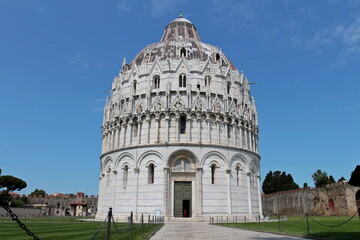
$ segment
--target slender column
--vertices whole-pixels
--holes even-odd
[[[166,142],[169,142],[169,131],[170,119],[168,116],[166,119]]]
[[[255,145],[254,136],[254,132],[251,133],[252,145],[252,151],[255,151]]]
[[[244,143],[245,149],[248,149],[248,138],[247,129],[244,129],[244,141],[245,145]]]
[[[220,121],[216,121],[217,127],[217,143],[220,144],[220,123],[221,125]]]
[[[115,148],[116,144],[115,146],[116,136],[116,128],[114,128],[112,132],[112,149],[116,149]]]
[[[190,127],[191,123],[191,118],[187,118],[186,121],[187,119],[186,130],[188,141],[189,142],[191,142],[191,125]]]
[[[201,168],[197,168],[197,178],[198,186],[197,193],[198,191],[197,197],[198,195],[197,203],[198,207],[197,212],[200,217],[203,213],[203,206],[202,185],[202,176],[203,168],[199,167]]]
[[[177,142],[180,142],[180,138],[179,125],[179,118],[176,118],[176,136]]]
[[[249,128],[247,132],[248,136],[248,149],[251,150],[252,150],[251,147],[252,147],[251,144],[251,132]]]
[[[105,137],[105,151],[107,152],[109,149],[108,145],[109,143],[109,133],[107,130]]]
[[[105,151],[105,147],[106,141],[104,133],[102,136],[102,153],[106,152]]]
[[[198,143],[201,143],[201,119],[197,119],[198,131]]]
[[[228,186],[227,188],[228,194],[227,198],[228,204],[227,202],[228,206],[228,215],[231,215],[232,213],[232,207],[231,190],[231,169],[227,169],[226,171],[227,175]]]
[[[159,141],[159,134],[160,128],[159,130],[160,123],[160,119],[156,119],[156,143],[160,142]]]
[[[121,144],[120,145],[121,139],[121,126],[118,126],[118,133],[116,137],[117,137],[118,141],[117,142],[117,146],[115,147],[120,148]]]
[[[98,210],[97,215],[98,213],[101,217],[102,211],[102,203],[103,195],[103,191],[104,185],[103,187],[104,178],[105,174],[101,174],[99,177],[100,182],[99,185],[99,191],[98,206]],[[104,217],[105,219],[105,216]]]
[[[257,154],[259,150],[258,147],[258,136],[259,135],[255,134],[255,146]]]
[[[225,143],[228,144],[229,144],[229,141],[228,128],[229,127],[227,122],[224,122],[225,130]]]
[[[115,170],[113,171],[114,181],[114,187],[112,193],[112,203],[111,207],[116,209],[115,206],[115,194],[117,191],[116,192],[117,178],[117,171]]]
[[[151,120],[150,119],[146,119],[146,120],[148,124],[146,125],[148,125],[147,129],[147,133],[146,142],[149,143],[150,139],[150,122]]]
[[[253,133],[250,129],[249,131],[250,137],[250,150],[254,151],[252,150],[254,150],[253,147]]]
[[[137,144],[141,144],[141,137],[142,123],[140,120],[138,123],[137,141]]]
[[[134,210],[134,215],[137,216],[138,204],[138,193],[139,177],[139,170],[141,170],[137,167],[134,168],[135,174],[135,182],[136,180],[135,189]]]
[[[240,147],[243,148],[243,135],[242,126],[240,126],[239,129],[239,139]]]
[[[211,127],[210,123],[211,125],[210,120],[206,120],[207,124],[208,134],[208,143],[211,143],[211,131],[210,128]]]
[[[252,210],[251,195],[251,185],[250,187],[251,183],[250,182],[251,172],[248,172],[246,173],[247,177],[247,184],[248,200],[248,206],[249,214],[252,215]]]
[[[114,149],[117,149],[118,148],[118,144],[119,140],[118,137],[119,129],[120,128],[116,127],[115,131],[115,135],[114,139],[115,137],[114,142],[115,142],[114,145]]]
[[[163,202],[164,210],[164,216],[167,216],[168,214],[168,210],[167,212],[168,206],[167,208],[168,202],[167,200],[168,196],[168,186],[169,188],[168,179],[168,173],[169,169],[168,167],[164,167],[164,198],[163,196],[164,200],[164,204]]]
[[[236,143],[236,138],[237,126],[234,122],[232,125],[233,133],[233,146],[234,146],[238,145]]]
[[[133,126],[132,122],[129,122],[128,125],[128,130],[129,128],[128,134],[129,144],[127,145],[132,145],[132,136]]]
[[[125,146],[126,138],[127,126],[125,122],[123,125],[123,141],[122,146]]]
[[[257,178],[257,187],[258,193],[259,209],[259,215],[262,217],[263,216],[262,207],[261,193],[260,186],[260,175],[258,175]]]
[[[111,140],[112,132],[113,131],[109,130],[107,136],[107,150],[110,151],[111,149]]]

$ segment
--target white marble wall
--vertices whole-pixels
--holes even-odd
[[[248,173],[254,170],[256,181],[259,174],[259,156],[254,153],[221,147],[205,146],[199,147],[195,146],[167,145],[161,144],[138,148],[131,148],[121,151],[116,151],[102,157],[101,176],[101,188],[97,219],[105,218],[109,207],[113,207],[114,216],[121,220],[126,218],[131,211],[139,217],[141,213],[148,214],[154,214],[155,210],[159,210],[169,219],[173,217],[172,181],[179,178],[171,174],[171,159],[179,152],[187,154],[195,164],[193,182],[193,217],[197,219],[209,216],[228,216],[257,215],[261,213],[259,206],[259,193],[258,184],[248,186]],[[151,162],[155,165],[155,172],[154,183],[148,184],[148,166]],[[214,184],[211,183],[211,166],[214,162],[217,165]],[[127,185],[123,184],[124,165],[129,165]],[[237,182],[236,166],[241,165],[239,186]],[[164,178],[169,170],[169,181]],[[250,186],[250,196],[248,191]]]

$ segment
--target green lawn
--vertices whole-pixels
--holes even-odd
[[[100,222],[84,222],[68,218],[55,218],[53,222],[49,222],[43,221],[45,218],[34,218],[25,220],[21,219],[32,232],[42,240],[62,240],[66,239],[73,240],[77,240],[90,239],[98,230],[102,223]],[[27,235],[25,231],[20,228],[16,222],[9,221],[0,218],[0,240],[29,240],[34,238]],[[110,239],[125,240],[130,239],[130,232],[128,227],[125,233],[119,234],[113,225],[111,225]],[[149,225],[149,232],[147,224],[143,224],[143,233],[144,239],[150,234],[163,226],[162,224]],[[133,224],[133,240],[139,240],[143,239],[142,235],[141,226],[140,224]],[[105,239],[105,233],[106,225],[105,223],[100,232],[95,239]],[[117,228],[121,231],[128,225],[124,223],[116,223]]]
[[[321,216],[311,217],[309,216],[308,220],[309,232],[309,236],[322,238],[326,239],[343,240],[351,240],[360,239],[360,221],[359,217],[355,216],[352,220],[348,222],[343,225],[334,227],[332,226],[338,225],[346,221],[351,217],[345,216]],[[278,221],[273,222],[231,223],[217,223],[220,225],[224,226],[241,228],[248,229],[267,231],[276,233],[280,231],[282,233],[300,236],[307,236],[307,225],[306,218],[299,216],[291,216],[286,220],[281,220],[279,225]]]

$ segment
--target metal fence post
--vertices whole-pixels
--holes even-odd
[[[110,231],[111,223],[112,213],[112,209],[110,206],[109,210],[107,218],[108,216],[108,220],[106,232],[106,238],[104,239],[109,240],[110,238]]]
[[[143,213],[141,216],[141,227],[142,237],[144,240],[143,226],[144,218],[143,217]]]
[[[150,213],[148,216],[148,236],[150,233],[150,225],[149,227],[150,223]]]
[[[261,229],[261,219],[259,214],[259,229]]]
[[[280,216],[278,214],[278,232],[281,232],[280,220]]]
[[[152,224],[153,222],[152,227],[153,232],[155,228],[155,218],[153,214],[152,219]]]
[[[130,221],[130,240],[132,240],[132,229],[133,217],[133,213],[131,210]]]

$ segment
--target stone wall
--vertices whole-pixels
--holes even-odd
[[[328,216],[333,215],[354,215],[357,211],[356,200],[355,196],[357,191],[359,191],[359,187],[354,187],[346,183],[342,182],[327,185],[321,188],[303,188],[271,194],[264,194],[262,198],[264,215],[303,215],[307,213],[311,215],[324,215]]]
[[[98,197],[93,195],[89,196],[82,193],[72,195],[68,194],[64,195],[62,194],[59,196],[47,195],[43,196],[21,195],[13,195],[12,198],[15,199],[26,199],[25,207],[19,208],[11,208],[15,213],[22,216],[26,215],[33,216],[49,215],[60,216],[64,216],[69,215],[74,216],[74,212],[78,216],[93,216],[96,214],[97,208]],[[2,216],[6,215],[6,211],[1,207],[0,212]]]

